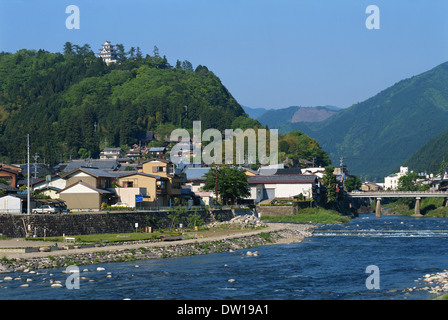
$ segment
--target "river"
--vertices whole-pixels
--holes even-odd
[[[263,246],[249,250],[259,252],[259,256],[246,256],[247,249],[206,255],[96,265],[80,266],[79,289],[68,290],[64,284],[69,274],[62,272],[66,269],[41,270],[34,273],[21,272],[2,274],[0,280],[0,299],[34,299],[43,300],[56,299],[87,300],[98,299],[113,300],[118,299],[179,300],[303,300],[307,299],[344,300],[378,300],[390,299],[397,300],[429,300],[433,296],[427,291],[402,292],[406,289],[419,285],[415,281],[428,273],[435,273],[448,269],[448,219],[384,216],[378,219],[372,214],[362,214],[347,224],[321,225],[315,230],[314,235],[300,243]],[[379,287],[368,289],[365,282],[372,273],[366,273],[366,267],[377,266],[377,283]],[[59,280],[63,286],[56,288],[50,285]],[[4,280],[4,276],[10,276],[14,280]],[[101,266],[104,270],[96,271]]]

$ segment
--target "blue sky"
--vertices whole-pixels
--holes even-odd
[[[205,65],[217,75],[240,104],[252,107],[277,108],[298,105],[306,106],[327,105],[346,107],[366,99],[399,81],[428,70],[448,60],[448,0],[204,0],[69,0],[0,0],[0,51],[14,52],[20,49],[43,49],[53,52],[61,51],[66,41],[81,45],[88,43],[96,53],[105,40],[124,44],[126,49],[139,46],[144,53],[151,53],[155,44],[173,66],[177,59],[190,61],[194,66]],[[64,24],[68,16],[64,11],[71,4],[80,8],[80,30],[68,30]],[[364,23],[369,15],[365,12],[368,5],[376,5],[380,10],[380,30],[368,30]]]

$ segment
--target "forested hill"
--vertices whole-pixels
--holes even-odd
[[[26,150],[26,134],[30,133],[31,153],[38,152],[47,163],[54,164],[62,158],[96,157],[107,139],[107,147],[138,143],[138,135],[151,129],[166,132],[178,127],[191,128],[193,120],[202,120],[202,129],[211,128],[223,129],[231,127],[233,120],[240,116],[247,116],[242,108],[223,85],[218,77],[204,66],[193,67],[188,61],[177,61],[175,68],[170,66],[165,58],[157,54],[144,56],[138,51],[119,55],[120,63],[107,65],[91,50],[89,45],[78,46],[66,42],[63,53],[52,53],[42,50],[21,50],[15,53],[0,53],[0,160],[14,163],[25,160]]]
[[[447,129],[448,117],[448,61],[426,72],[401,81],[370,98],[340,111],[331,117],[321,122],[311,123],[292,123],[282,129],[287,132],[293,130],[299,130],[311,136],[319,142],[323,149],[327,151],[334,163],[338,161],[339,157],[344,157],[344,162],[352,174],[361,175],[365,178],[380,181],[386,176],[397,171],[401,165],[420,148],[431,139]],[[440,158],[439,150],[433,150],[429,157]]]
[[[425,144],[416,152],[408,159],[403,163],[404,166],[408,166],[410,170],[420,173],[424,172],[438,174],[442,168],[444,171],[448,165],[448,130],[446,130],[431,139]]]

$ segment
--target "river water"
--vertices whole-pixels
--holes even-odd
[[[347,224],[321,225],[315,231],[314,236],[306,239],[302,243],[265,246],[249,249],[261,253],[256,257],[249,257],[244,254],[249,250],[242,250],[205,255],[98,265],[80,266],[79,289],[68,289],[65,285],[68,275],[63,269],[43,270],[32,273],[9,273],[0,275],[0,299],[64,299],[89,300],[96,299],[203,300],[294,300],[316,299],[335,300],[415,299],[424,300],[431,299],[432,295],[426,291],[401,292],[405,289],[420,285],[413,281],[429,273],[440,272],[448,268],[448,219],[384,216],[378,219],[372,214],[362,214]],[[377,266],[376,288],[367,289],[366,282],[371,273],[366,273],[366,267]],[[51,287],[50,281],[61,281],[62,287]],[[4,280],[4,276],[11,276],[13,280]],[[22,288],[23,283],[30,285]],[[96,271],[101,266],[104,270]]]

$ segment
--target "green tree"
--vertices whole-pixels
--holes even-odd
[[[120,62],[124,62],[126,59],[126,54],[125,49],[123,44],[117,44],[116,47],[116,52],[117,60]]]
[[[72,43],[70,42],[66,42],[64,45],[63,50],[63,54],[66,55],[70,55],[74,54],[73,47]]]
[[[336,178],[333,173],[335,168],[332,166],[326,166],[325,168],[325,172],[322,179],[323,184],[325,185],[327,190],[326,193],[327,203],[331,203],[336,201]]]
[[[193,72],[194,71],[193,66],[188,60],[184,60],[182,63],[182,69],[184,70]]]
[[[231,203],[233,204],[240,199],[246,197],[250,196],[249,185],[247,180],[247,176],[244,171],[234,167],[225,166],[217,168],[213,166],[205,175],[204,186],[201,188],[205,191],[215,192],[217,186],[219,196],[224,204]]]
[[[361,180],[356,176],[355,175],[347,177],[344,183],[344,185],[347,191],[350,192],[357,189],[360,189],[362,184]]]
[[[137,60],[141,60],[143,59],[143,55],[141,51],[140,47],[137,46],[136,53],[136,58]]]
[[[410,173],[400,177],[398,181],[398,186],[397,190],[402,191],[424,191],[429,190],[429,185],[422,185],[417,183],[417,179],[419,178],[418,174],[414,172],[410,172]]]

